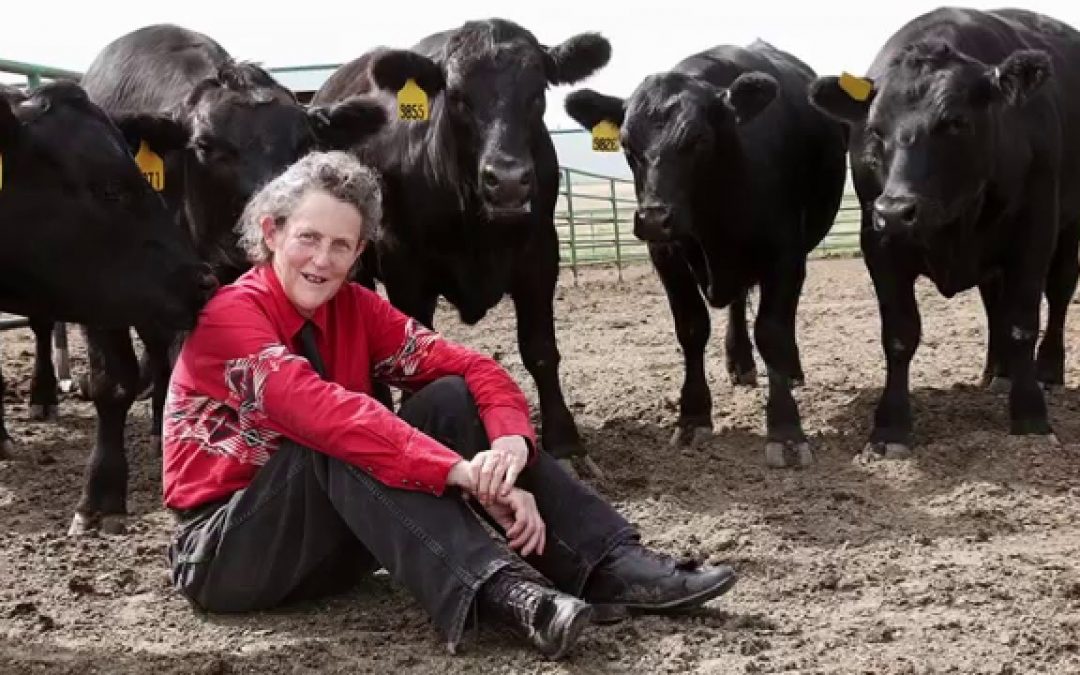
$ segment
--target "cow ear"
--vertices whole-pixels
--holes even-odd
[[[374,58],[370,67],[372,80],[379,88],[391,91],[399,91],[408,79],[412,79],[430,96],[438,95],[445,87],[445,79],[442,67],[427,57],[409,50],[386,50]]]
[[[607,39],[596,33],[584,33],[573,37],[558,45],[547,49],[548,60],[547,67],[547,76],[550,83],[554,85],[575,83],[589,76],[607,64],[611,56],[611,45]]]
[[[308,109],[308,116],[320,144],[324,147],[334,149],[348,149],[360,143],[366,138],[382,129],[387,120],[387,114],[380,103],[368,97],[355,96],[334,105],[326,106],[313,106]]]
[[[865,78],[857,78],[862,89],[854,89],[842,85],[840,77],[829,76],[816,79],[809,87],[808,95],[811,105],[823,113],[843,123],[858,124],[865,120],[877,91],[872,80]]]
[[[1022,105],[1033,95],[1052,74],[1052,64],[1048,53],[1038,50],[1018,50],[1009,55],[1005,60],[989,71],[988,77],[993,88],[1009,105],[1017,106]]]
[[[138,113],[119,113],[112,116],[113,121],[120,130],[133,153],[137,152],[142,142],[146,142],[150,149],[159,155],[186,148],[190,139],[190,131],[182,121],[170,115]]]
[[[775,79],[769,75],[759,72],[749,72],[741,75],[722,93],[723,103],[734,113],[739,124],[747,123],[756,117],[776,96],[779,88]]]
[[[564,107],[568,115],[584,128],[590,130],[602,121],[609,121],[617,127],[621,127],[625,114],[625,105],[624,100],[616,97],[604,95],[589,89],[582,89],[569,93],[564,102]]]

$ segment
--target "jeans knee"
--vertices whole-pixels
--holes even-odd
[[[424,396],[429,399],[432,405],[439,410],[452,416],[476,414],[476,405],[465,381],[461,376],[449,375],[438,379],[430,383],[421,390]]]

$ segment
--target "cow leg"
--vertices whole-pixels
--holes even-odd
[[[800,256],[795,259],[779,260],[772,270],[761,279],[761,301],[755,326],[755,339],[766,366],[769,386],[766,408],[767,441],[765,451],[767,465],[778,468],[809,466],[814,459],[803,430],[797,405],[792,394],[793,385],[802,375],[796,337],[796,314],[806,272],[805,259]]]
[[[1046,330],[1038,349],[1036,364],[1036,378],[1046,388],[1064,385],[1064,361],[1065,357],[1064,336],[1065,323],[1069,305],[1076,289],[1080,268],[1078,253],[1080,246],[1080,223],[1063,229],[1049,269],[1045,291],[1048,307],[1048,316]]]
[[[15,444],[6,427],[4,398],[5,386],[2,370],[0,367],[0,460],[11,459],[14,455]]]
[[[57,391],[58,385],[52,357],[52,341],[54,322],[48,318],[30,318],[30,325],[35,337],[35,351],[34,370],[31,383],[30,406],[30,418],[39,421],[55,419],[57,415],[58,404]]]
[[[550,454],[559,459],[586,455],[576,424],[565,402],[559,379],[558,368],[561,358],[556,343],[553,312],[554,296],[558,273],[558,247],[556,230],[552,227],[544,230],[545,240],[536,242],[535,248],[518,257],[511,286],[511,295],[515,308],[519,348],[523,363],[535,382],[540,406],[543,447]]]
[[[1012,382],[1009,394],[1010,433],[1020,435],[1047,435],[1051,433],[1044,395],[1036,377],[1034,357],[1035,342],[1038,335],[1040,306],[1042,291],[1041,277],[1031,274],[1011,274],[1007,272],[1005,284],[1006,350],[1008,369]]]
[[[70,360],[70,353],[67,330],[67,324],[63,322],[56,322],[53,327],[53,341],[56,375],[58,379],[58,389],[66,394],[73,390],[73,383]]]
[[[1000,277],[996,277],[979,285],[979,291],[984,307],[987,319],[987,332],[988,338],[986,360],[982,377],[982,385],[996,391],[1003,393],[1008,391],[1010,387],[1005,351],[1006,336],[1004,332],[1003,311],[1003,284]]]
[[[737,386],[741,385],[752,386],[757,385],[757,374],[752,351],[753,347],[748,334],[746,317],[747,293],[745,292],[729,306],[729,318],[725,338],[726,367],[733,384]]]
[[[85,332],[89,365],[88,394],[97,411],[97,424],[95,444],[87,464],[84,490],[68,533],[75,535],[100,528],[104,531],[122,531],[127,511],[126,506],[128,467],[124,444],[124,436],[126,417],[136,395],[139,381],[139,367],[128,329],[106,330],[86,327]]]
[[[695,278],[685,259],[674,246],[651,243],[648,247],[651,260],[663,284],[675,325],[675,330],[684,358],[684,378],[680,398],[680,411],[676,430],[671,440],[671,445],[690,445],[700,438],[705,438],[712,433],[711,396],[704,372],[704,354],[711,330],[709,311]]]
[[[912,417],[909,392],[910,364],[921,340],[921,320],[914,292],[915,274],[907,270],[901,270],[879,258],[883,253],[872,251],[865,256],[878,300],[882,329],[882,344],[886,359],[887,374],[885,387],[875,411],[873,432],[863,454],[864,459],[871,460],[883,458],[896,459],[909,456],[912,442]]]

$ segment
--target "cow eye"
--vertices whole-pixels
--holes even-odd
[[[967,120],[959,116],[946,116],[941,119],[936,126],[935,130],[941,133],[952,135],[956,135],[968,132],[970,125]]]
[[[455,91],[448,92],[448,99],[452,106],[459,111],[466,112],[471,108],[465,96],[461,92]]]

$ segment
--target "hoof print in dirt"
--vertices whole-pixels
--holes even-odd
[[[768,441],[765,448],[765,457],[766,465],[772,468],[804,468],[813,464],[813,451],[807,441]]]
[[[33,460],[37,465],[44,466],[52,465],[56,462],[56,458],[48,449],[32,449],[31,452]]]
[[[863,451],[854,458],[857,463],[870,463],[885,460],[901,460],[911,458],[913,454],[911,448],[907,444],[899,443],[892,443],[870,442],[864,446]]]
[[[712,427],[694,426],[681,427],[681,426],[676,428],[668,444],[674,447],[695,447],[712,439],[713,435]]]

